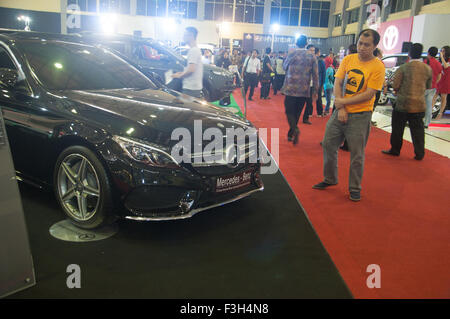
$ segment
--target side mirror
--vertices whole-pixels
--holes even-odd
[[[15,87],[18,81],[18,72],[15,70],[3,68],[0,68],[0,87],[7,89],[11,89]]]

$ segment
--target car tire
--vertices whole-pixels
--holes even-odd
[[[63,211],[72,223],[78,227],[85,229],[93,229],[113,223],[117,218],[115,214],[111,184],[107,173],[103,165],[93,151],[83,146],[70,146],[62,151],[56,162],[54,173],[54,190],[58,201]]]

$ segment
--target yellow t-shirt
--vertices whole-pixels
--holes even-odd
[[[345,90],[345,97],[351,97],[355,95],[360,94],[366,91],[368,87],[380,91],[382,88],[385,78],[385,68],[383,63],[380,59],[375,58],[367,62],[360,61],[357,53],[346,56],[343,60],[335,76],[337,78],[343,79],[344,80],[347,75],[347,80]],[[367,111],[372,111],[375,98],[374,96],[371,100],[356,104],[346,105],[347,112],[352,113]]]

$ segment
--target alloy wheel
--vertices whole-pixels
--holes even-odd
[[[93,166],[87,158],[80,154],[71,153],[62,160],[58,170],[57,183],[58,191],[58,195],[63,207],[70,216],[77,221],[86,221],[92,218],[96,213],[98,209],[101,197],[101,192],[99,178]]]

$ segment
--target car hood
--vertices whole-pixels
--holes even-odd
[[[97,126],[103,127],[112,134],[131,137],[170,147],[178,141],[171,141],[172,132],[178,128],[186,128],[194,137],[194,121],[201,121],[202,131],[212,127],[217,128],[225,135],[227,128],[239,128],[246,129],[252,127],[250,122],[219,107],[209,104],[203,100],[194,98],[177,92],[165,89],[150,89],[142,90],[123,89],[119,90],[77,91],[62,91],[64,97],[71,100],[69,111],[87,122],[96,122]]]

